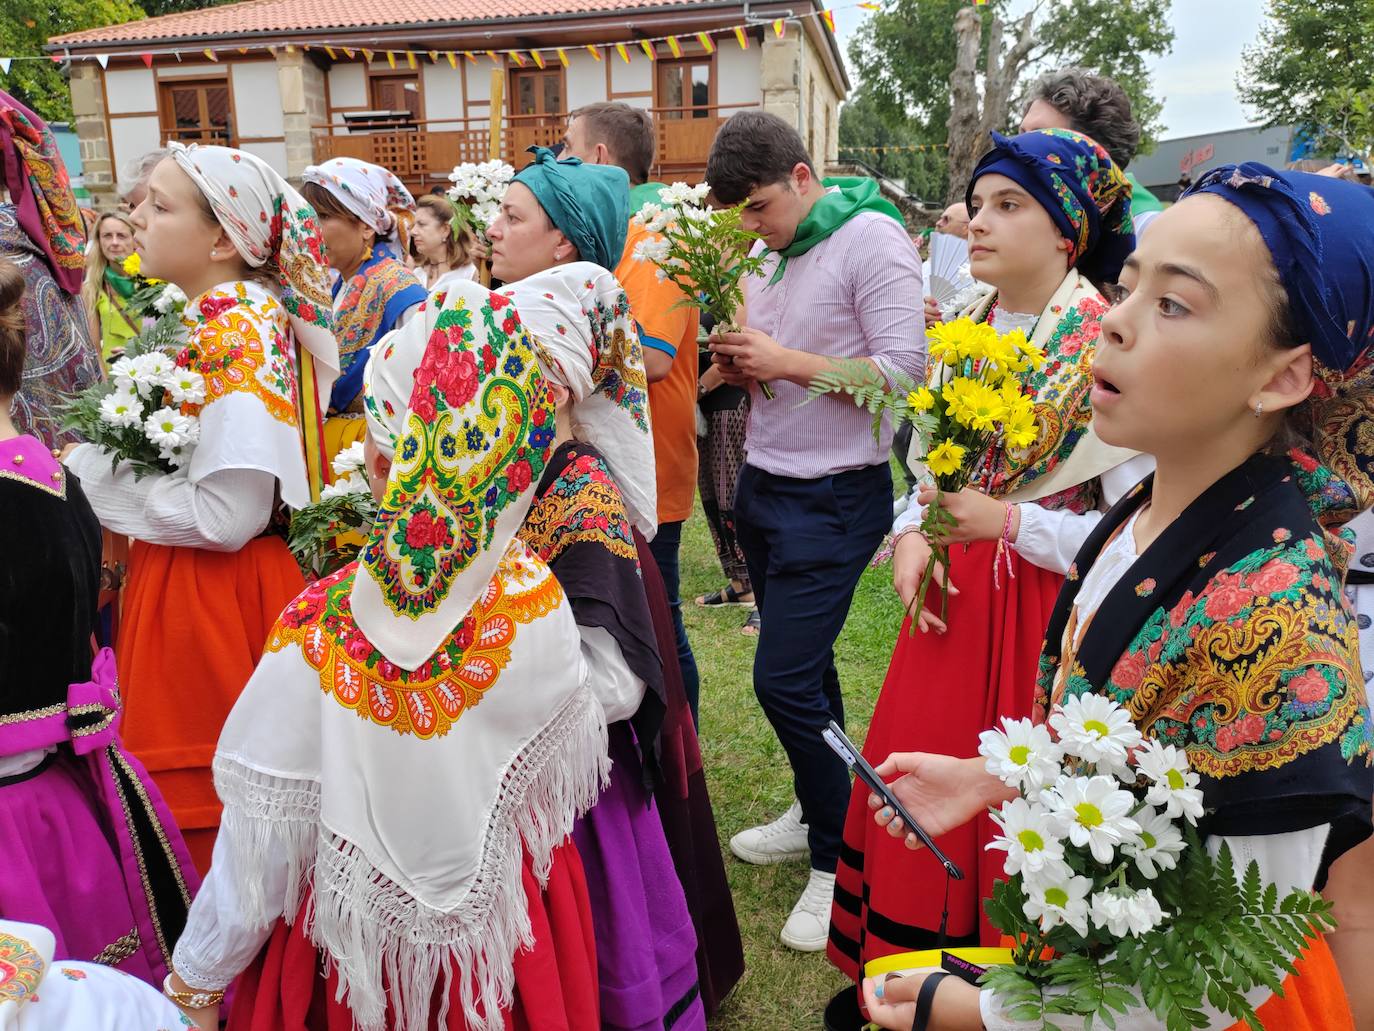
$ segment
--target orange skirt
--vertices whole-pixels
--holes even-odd
[[[229,712],[256,665],[277,615],[304,587],[303,576],[283,541],[276,536],[256,538],[238,552],[228,553],[134,542],[118,640],[118,669],[125,710],[120,730],[126,747],[141,760],[157,784],[182,831],[196,868],[202,875],[208,871],[221,809],[212,781],[211,764],[218,738]]]
[[[1339,971],[1325,937],[1317,937],[1310,942],[1307,951],[1293,963],[1297,973],[1286,977],[1283,997],[1272,996],[1255,1011],[1262,1026],[1268,1031],[1354,1031],[1354,1022]],[[1242,1021],[1231,1026],[1230,1031],[1246,1031],[1247,1025]]]

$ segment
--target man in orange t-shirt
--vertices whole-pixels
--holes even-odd
[[[625,289],[643,343],[656,467],[659,526],[650,547],[664,581],[673,618],[679,664],[694,720],[698,712],[699,676],[681,614],[679,555],[682,525],[692,510],[697,471],[695,415],[698,367],[698,309],[681,303],[684,294],[672,283],[659,281],[655,264],[633,259],[636,243],[654,235],[631,221],[622,258],[614,272]],[[572,112],[563,142],[563,153],[589,163],[618,165],[630,175],[630,213],[656,198],[663,185],[647,182],[655,150],[654,130],[648,112],[620,103],[599,103]]]

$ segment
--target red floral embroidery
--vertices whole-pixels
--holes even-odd
[[[1256,713],[1248,713],[1232,723],[1219,727],[1216,734],[1217,749],[1224,754],[1242,746],[1259,742],[1265,734],[1265,719]]]
[[[1113,670],[1111,678],[1114,684],[1124,689],[1133,690],[1138,688],[1150,666],[1150,661],[1144,653],[1135,652],[1124,655],[1118,662]]]
[[[1327,701],[1330,691],[1330,686],[1318,670],[1311,667],[1288,682],[1288,687],[1294,694],[1299,702],[1303,704],[1313,704]]]
[[[1249,586],[1259,595],[1274,595],[1282,593],[1290,589],[1298,582],[1300,575],[1296,567],[1289,563],[1277,558],[1270,561],[1254,574],[1249,577]]]
[[[1205,612],[1208,618],[1219,621],[1229,619],[1237,614],[1254,600],[1254,592],[1244,586],[1242,577],[1238,574],[1220,574],[1206,594]]]
[[[508,491],[513,494],[517,494],[527,489],[532,481],[532,470],[530,464],[524,460],[520,460],[511,464],[506,473]]]
[[[220,295],[221,296],[207,296],[201,301],[199,306],[201,314],[207,321],[215,319],[227,311],[235,307],[239,302],[236,297]]]

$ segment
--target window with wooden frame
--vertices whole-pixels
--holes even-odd
[[[657,99],[658,117],[670,120],[711,117],[714,104],[713,60],[708,54],[696,57],[657,62]]]
[[[170,79],[159,82],[160,94],[159,117],[162,140],[234,146],[235,137],[230,87],[226,78],[209,79]]]
[[[386,73],[369,75],[368,83],[370,107],[376,111],[405,112],[411,121],[420,121],[422,110],[421,85],[419,74],[414,72],[392,74]]]

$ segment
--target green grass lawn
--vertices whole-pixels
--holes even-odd
[[[792,803],[791,773],[782,749],[754,697],[752,679],[754,639],[738,632],[748,611],[742,608],[708,609],[696,607],[690,600],[724,583],[707,527],[699,508],[684,528],[682,551],[682,594],[687,628],[701,673],[701,743],[719,834],[745,947],[746,970],[743,978],[712,1024],[713,1031],[807,1031],[821,1028],[824,1004],[846,982],[821,953],[801,954],[782,946],[777,935],[807,880],[807,863],[755,867],[738,861],[728,851],[728,838],[741,829],[776,817]],[[861,743],[884,677],[902,613],[890,581],[890,566],[865,571],[836,649],[847,714],[847,733]]]

